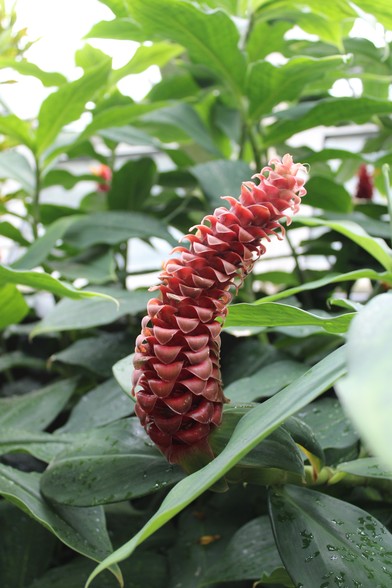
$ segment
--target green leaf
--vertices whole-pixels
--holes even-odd
[[[124,9],[124,17],[119,17],[110,21],[102,21],[94,25],[85,37],[88,38],[101,38],[105,39],[128,40],[143,42],[145,42],[146,38],[144,33],[139,25],[135,23],[132,19],[125,17],[127,13]]]
[[[112,250],[99,247],[94,247],[74,257],[69,257],[63,260],[54,262],[50,260],[50,266],[53,270],[57,270],[62,275],[69,279],[75,280],[79,278],[83,278],[94,284],[100,284],[112,281],[116,282],[115,265],[115,260]]]
[[[65,189],[69,190],[76,186],[78,182],[85,181],[92,181],[97,182],[97,176],[92,174],[82,174],[76,175],[64,169],[52,169],[45,174],[43,178],[43,184],[44,188],[59,185]]]
[[[189,476],[176,485],[166,497],[158,511],[132,539],[117,550],[99,566],[91,575],[86,585],[87,588],[98,573],[104,570],[107,566],[126,558],[133,552],[136,547],[172,518],[217,481],[274,430],[292,415],[317,397],[345,373],[344,359],[344,347],[334,352],[308,371],[305,375],[265,402],[245,415],[238,424],[227,446],[215,460],[200,470]]]
[[[392,113],[392,106],[391,102],[385,101],[381,101],[369,98],[347,98],[328,98],[315,103],[306,102],[278,114],[280,119],[268,127],[267,131],[266,142],[267,145],[273,145],[282,142],[296,133],[322,124],[326,126],[335,125],[346,122],[363,123],[369,121],[372,115],[386,115]]]
[[[286,42],[284,38],[285,33],[293,26],[288,22],[283,21],[267,22],[261,19],[255,21],[250,31],[246,47],[250,62],[258,61],[264,58],[269,54],[273,52],[280,52],[284,53],[284,47],[286,46]]]
[[[7,353],[3,353],[0,357],[0,372],[20,367],[25,368],[32,370],[41,370],[46,371],[46,362],[42,359],[24,354],[21,350],[17,350],[12,352]]]
[[[259,398],[270,397],[301,376],[307,371],[308,366],[291,360],[282,360],[263,367],[251,376],[239,379],[225,388],[225,395],[232,402],[251,402]]]
[[[104,512],[102,507],[88,508],[80,508],[60,506],[54,507],[45,501],[40,492],[40,474],[23,472],[7,466],[0,464],[0,494],[36,520],[70,548],[96,561],[100,561],[108,555],[112,550],[109,537],[106,529]],[[117,568],[113,568],[115,575],[121,579],[121,574]]]
[[[160,67],[164,66],[170,61],[184,51],[181,46],[165,42],[159,42],[152,45],[143,45],[138,48],[129,62],[120,68],[113,71],[111,75],[111,80],[114,84],[124,77],[131,74],[138,74],[143,72],[149,67],[153,65]]]
[[[103,426],[129,415],[134,412],[134,403],[122,392],[114,378],[111,378],[98,386],[83,396],[73,409],[66,423],[62,428],[57,430],[56,433],[72,433]],[[129,381],[128,387],[131,385]]]
[[[152,158],[147,157],[135,160],[131,160],[127,162],[118,170],[114,173],[110,190],[108,194],[108,205],[111,210],[116,210],[139,211],[144,208],[147,197],[150,196],[151,189],[154,184],[156,173],[156,166]]]
[[[70,285],[55,278],[48,274],[42,272],[18,270],[8,267],[0,265],[0,285],[7,284],[17,284],[27,286],[39,290],[44,290],[52,293],[56,295],[65,297],[77,300],[87,298],[108,298],[100,292],[95,293],[87,290],[79,290]],[[113,298],[111,303],[115,306]]]
[[[123,126],[103,129],[98,132],[101,137],[108,139],[117,143],[125,143],[130,145],[154,147],[154,149],[163,150],[164,146],[158,139],[135,127],[129,125],[127,126]]]
[[[366,251],[380,263],[384,268],[390,272],[392,271],[392,251],[383,240],[372,237],[361,227],[356,223],[349,221],[331,221],[315,218],[297,217],[297,221],[306,226],[324,226],[330,228],[347,237]]]
[[[6,284],[0,288],[0,306],[2,311],[0,317],[0,329],[13,324],[18,323],[28,314],[29,308],[23,296],[16,287],[14,284]]]
[[[268,585],[278,583],[284,586],[293,586],[283,565],[272,534],[270,521],[266,515],[252,520],[241,527],[233,536],[219,560],[208,570],[206,578],[204,578],[203,585],[208,585],[220,582],[231,582],[243,580],[257,580]],[[279,580],[271,582],[271,577],[276,578],[279,573]]]
[[[142,0],[132,0],[128,5],[129,14],[142,28],[146,36],[152,34],[168,39],[182,45],[188,50],[191,60],[200,65],[205,66],[216,74],[238,98],[242,95],[242,87],[246,66],[245,58],[238,47],[239,35],[235,25],[226,13],[220,10],[205,12],[196,6],[179,0],[149,0],[148,5]]]
[[[0,152],[0,178],[7,180],[8,179],[16,180],[29,195],[33,194],[35,187],[35,177],[34,172],[28,161],[23,155],[16,151],[12,150]],[[1,122],[0,124],[0,130],[1,128]]]
[[[129,336],[123,332],[119,333],[110,333],[102,332],[95,336],[90,336],[78,340],[65,349],[52,355],[50,359],[52,363],[58,362],[73,366],[79,366],[103,377],[110,376],[113,363],[125,354],[129,349]]]
[[[365,511],[343,501],[315,491],[293,486],[287,486],[281,489],[275,489],[270,492],[270,511],[275,537],[280,555],[295,585],[312,586],[330,586],[334,584],[347,587],[366,586],[372,585],[387,588],[391,583],[392,575],[391,568],[392,536],[380,522]]]
[[[242,182],[249,180],[253,174],[252,170],[246,162],[239,161],[215,160],[191,167],[189,171],[196,177],[209,202],[212,207],[219,206],[225,206],[225,201],[220,200],[222,196],[232,195],[236,195],[240,193]]]
[[[371,449],[388,468],[392,467],[392,462],[390,449],[392,441],[392,433],[390,424],[391,406],[391,397],[389,389],[389,383],[392,377],[392,365],[390,359],[390,335],[392,327],[392,296],[387,293],[376,296],[357,314],[348,334],[347,358],[348,366],[348,375],[338,385],[337,392],[344,407],[361,435]]]
[[[350,213],[353,208],[353,204],[352,197],[344,187],[327,177],[321,176],[312,176],[307,183],[307,189],[308,193],[306,199],[306,204],[318,208],[325,210],[329,210],[336,212]]]
[[[53,142],[64,126],[78,119],[84,111],[86,103],[93,98],[95,93],[105,85],[109,72],[107,62],[91,69],[79,79],[62,86],[55,92],[48,96],[42,104],[38,117],[37,144],[37,153],[42,154]]]
[[[24,59],[20,61],[7,57],[1,56],[0,59],[0,68],[11,68],[19,73],[23,75],[32,76],[40,80],[44,86],[48,87],[55,86],[59,86],[67,82],[66,78],[62,74],[55,72],[48,72],[43,70],[33,63],[31,63]]]
[[[355,0],[355,4],[361,9],[367,13],[375,17],[384,27],[388,29],[392,29],[392,18],[390,10],[390,5],[388,0],[377,0],[376,3],[369,0]]]
[[[21,119],[13,114],[3,116],[0,120],[0,133],[1,133],[17,141],[22,144],[32,148],[34,140],[34,135],[30,123]],[[1,56],[0,58],[0,64],[1,62]],[[1,155],[4,156],[4,153]]]
[[[143,116],[142,120],[147,123],[162,126],[172,126],[179,129],[185,133],[199,145],[214,155],[219,156],[221,153],[213,141],[207,128],[196,111],[191,105],[182,102],[171,106],[156,110]]]
[[[11,428],[24,429],[31,432],[44,430],[56,417],[63,409],[72,395],[76,387],[76,381],[72,379],[58,381],[48,385],[41,389],[24,395],[5,398],[0,398],[0,428]]]
[[[135,400],[130,394],[132,378],[133,368],[134,370],[133,363],[134,354],[131,354],[114,364],[112,368],[113,374],[117,382],[128,397],[135,402]]]
[[[285,64],[280,66],[275,66],[267,61],[258,61],[250,66],[246,87],[246,93],[250,100],[249,110],[251,118],[257,120],[263,115],[271,113],[273,107],[282,102],[287,102],[298,99],[308,84],[312,83],[315,77],[322,78],[324,73],[338,68],[343,62],[343,58],[339,56],[319,58],[297,57],[290,60]],[[335,77],[339,76],[338,70]]]
[[[78,218],[69,226],[64,235],[64,240],[75,247],[82,249],[98,244],[117,244],[132,238],[136,237],[144,239],[148,239],[153,236],[158,237],[172,243],[174,241],[164,224],[160,221],[149,215],[136,212],[120,211],[107,211],[94,213]]]
[[[341,333],[347,331],[350,323],[355,313],[348,313],[336,316],[331,315],[327,317],[321,316],[308,312],[296,307],[272,302],[267,302],[258,304],[248,304],[242,303],[229,306],[229,313],[225,323],[226,327],[241,326],[271,327],[280,326],[294,326],[311,325],[318,326],[331,333]]]
[[[0,224],[0,235],[5,237],[13,241],[14,241],[23,246],[28,246],[31,244],[24,237],[20,231],[14,225],[7,221],[2,221]]]
[[[144,433],[137,418],[120,421],[91,431],[82,440],[76,443],[61,454],[57,455],[43,475],[41,482],[41,491],[53,502],[78,506],[88,506],[116,502],[138,497],[155,492],[181,479],[184,475],[178,466],[170,466]]]
[[[57,436],[47,433],[38,433],[25,430],[18,428],[12,428],[2,427],[0,431],[0,454],[23,453],[27,453],[48,464],[55,456],[66,448],[67,444],[71,445],[73,441],[71,437],[67,439],[63,436]]]
[[[92,68],[105,65],[111,70],[112,64],[112,59],[106,54],[102,51],[86,43],[82,48],[76,51],[75,56],[75,64],[77,67],[81,67],[84,71],[86,73]]]
[[[379,479],[384,480],[392,480],[392,468],[386,469],[378,458],[368,457],[348,462],[345,462],[338,465],[337,470],[343,472],[362,477]]]
[[[41,526],[8,502],[2,501],[0,505],[0,527],[2,531],[0,541],[0,585],[4,588],[22,588],[30,586],[31,581],[43,574],[49,566],[53,555],[54,537]]]
[[[128,314],[134,315],[145,310],[147,303],[151,296],[147,291],[132,291],[130,292],[112,287],[97,287],[97,291],[108,296],[113,296],[118,303],[118,307],[111,301],[96,297],[75,301],[67,300],[63,299],[50,311],[45,316],[34,328],[31,334],[32,337],[42,333],[56,331],[64,331],[78,329],[86,329],[91,327],[103,325],[111,323]]]

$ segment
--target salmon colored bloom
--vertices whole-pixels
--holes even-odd
[[[229,196],[224,197],[230,208],[220,207],[203,219],[186,238],[190,247],[176,247],[173,251],[176,255],[164,264],[157,296],[149,301],[146,315],[142,322],[142,331],[136,341],[133,380],[133,393],[136,397],[135,411],[149,436],[171,463],[179,463],[186,468],[195,455],[206,454],[206,460],[213,457],[208,441],[209,433],[221,423],[223,403],[227,401],[223,394],[220,370],[220,332],[232,295],[229,290],[240,286],[258,258],[266,251],[262,240],[270,241],[270,235],[284,230],[279,221],[289,212],[297,213],[302,195],[307,194],[304,187],[305,167],[300,164],[294,164],[291,156],[286,154],[281,161],[276,158],[256,176],[260,183],[243,182],[239,200]]]
[[[112,177],[112,171],[110,167],[104,164],[97,166],[92,169],[92,174],[103,180],[103,182],[99,183],[97,189],[100,192],[108,192],[110,189],[110,184]]]

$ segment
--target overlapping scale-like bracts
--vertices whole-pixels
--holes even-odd
[[[231,297],[230,289],[239,287],[265,248],[262,242],[278,230],[283,233],[279,220],[288,212],[297,213],[301,198],[306,192],[304,188],[305,168],[300,164],[294,164],[291,155],[285,155],[282,161],[274,159],[257,176],[259,183],[243,182],[239,199],[224,197],[231,208],[219,207],[194,228],[197,232],[186,235],[189,247],[177,247],[172,251],[177,255],[165,263],[160,278],[161,284],[157,286],[158,296],[148,302],[147,315],[142,322],[142,331],[136,342],[133,379],[133,393],[136,397],[136,413],[151,439],[172,463],[185,463],[191,453],[197,452],[212,455],[208,442],[208,437],[212,429],[220,424],[223,404],[226,400],[223,393],[220,369],[220,333]]]

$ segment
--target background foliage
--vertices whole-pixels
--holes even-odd
[[[4,107],[0,122],[1,234],[4,247],[0,272],[1,383],[0,406],[0,510],[0,583],[3,588],[80,588],[99,561],[128,587],[270,586],[341,587],[391,586],[391,403],[388,386],[392,376],[390,358],[392,261],[387,165],[392,162],[390,85],[392,72],[390,48],[391,10],[387,1],[229,0],[100,0],[113,11],[113,20],[96,23],[74,60],[84,73],[71,83],[60,73],[43,71],[25,59],[24,31],[15,31],[15,18],[1,4],[0,65],[37,78],[53,90],[42,104],[36,120],[22,120]],[[226,394],[232,400],[212,441],[218,458],[191,477],[165,462],[138,425],[129,396],[132,347],[149,294],[140,284],[153,283],[162,256],[188,228],[219,204],[221,194],[238,194],[241,181],[248,180],[275,152],[311,164],[307,204],[288,232],[287,244],[271,262],[259,264],[230,310],[223,338],[222,368]],[[292,136],[320,125],[333,128],[356,124],[364,140],[355,151],[348,140],[316,150]],[[118,90],[117,83],[126,76],[143,72],[152,65],[160,66],[161,79],[138,104]],[[110,58],[88,42],[98,38],[139,41],[140,47],[125,66],[113,70]],[[357,172],[366,163],[378,191],[375,198],[356,198]],[[378,25],[379,45],[350,33],[358,16]],[[105,571],[92,585],[111,588],[118,581]],[[331,90],[337,80],[345,80],[349,94],[341,97]],[[230,485],[227,493],[204,492],[223,488],[222,475]],[[68,127],[82,117],[88,124]],[[60,202],[47,195],[67,194]]]

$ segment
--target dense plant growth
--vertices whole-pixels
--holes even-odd
[[[113,20],[97,23],[74,58],[83,73],[76,81],[67,81],[61,73],[43,71],[27,61],[21,33],[0,2],[0,67],[34,76],[53,91],[43,102],[36,120],[22,120],[4,105],[0,121],[0,585],[4,588],[79,588],[90,580],[92,586],[129,588],[255,586],[342,588],[390,587],[392,578],[390,345],[392,328],[392,201],[387,166],[391,164],[390,46],[392,16],[388,1],[99,0],[113,11]],[[157,283],[161,264],[192,225],[199,225],[197,236],[189,236],[191,252],[180,248],[179,257],[200,278],[200,248],[207,246],[209,231],[200,219],[226,205],[221,196],[237,197],[246,181],[241,202],[251,208],[247,200],[251,177],[277,156],[291,153],[295,163],[306,162],[310,168],[307,196],[281,243],[274,237],[239,291],[230,288],[232,274],[241,280],[253,263],[236,273],[245,258],[244,228],[231,220],[231,253],[212,235],[223,268],[203,264],[202,278],[209,280],[212,272],[223,287],[208,296],[219,303],[213,308],[214,322],[221,315],[221,371],[226,397],[221,426],[213,427],[208,439],[214,459],[209,464],[192,463],[187,472],[168,462],[141,427],[132,397],[133,352],[147,354],[140,324],[151,295],[146,288]],[[118,83],[125,77],[159,66],[161,79],[140,103],[119,92]],[[89,39],[135,40],[141,44],[127,64],[113,70],[110,57],[90,44]],[[161,274],[161,295],[197,298],[197,285],[178,281],[174,261]],[[377,31],[377,43],[357,35],[353,23],[366,22]],[[214,367],[218,367],[216,342],[204,341]],[[199,313],[185,304],[185,322]],[[284,206],[269,207],[278,222]],[[208,405],[208,424],[218,424]],[[324,133],[316,149],[308,142]],[[264,236],[253,228],[247,239]]]

